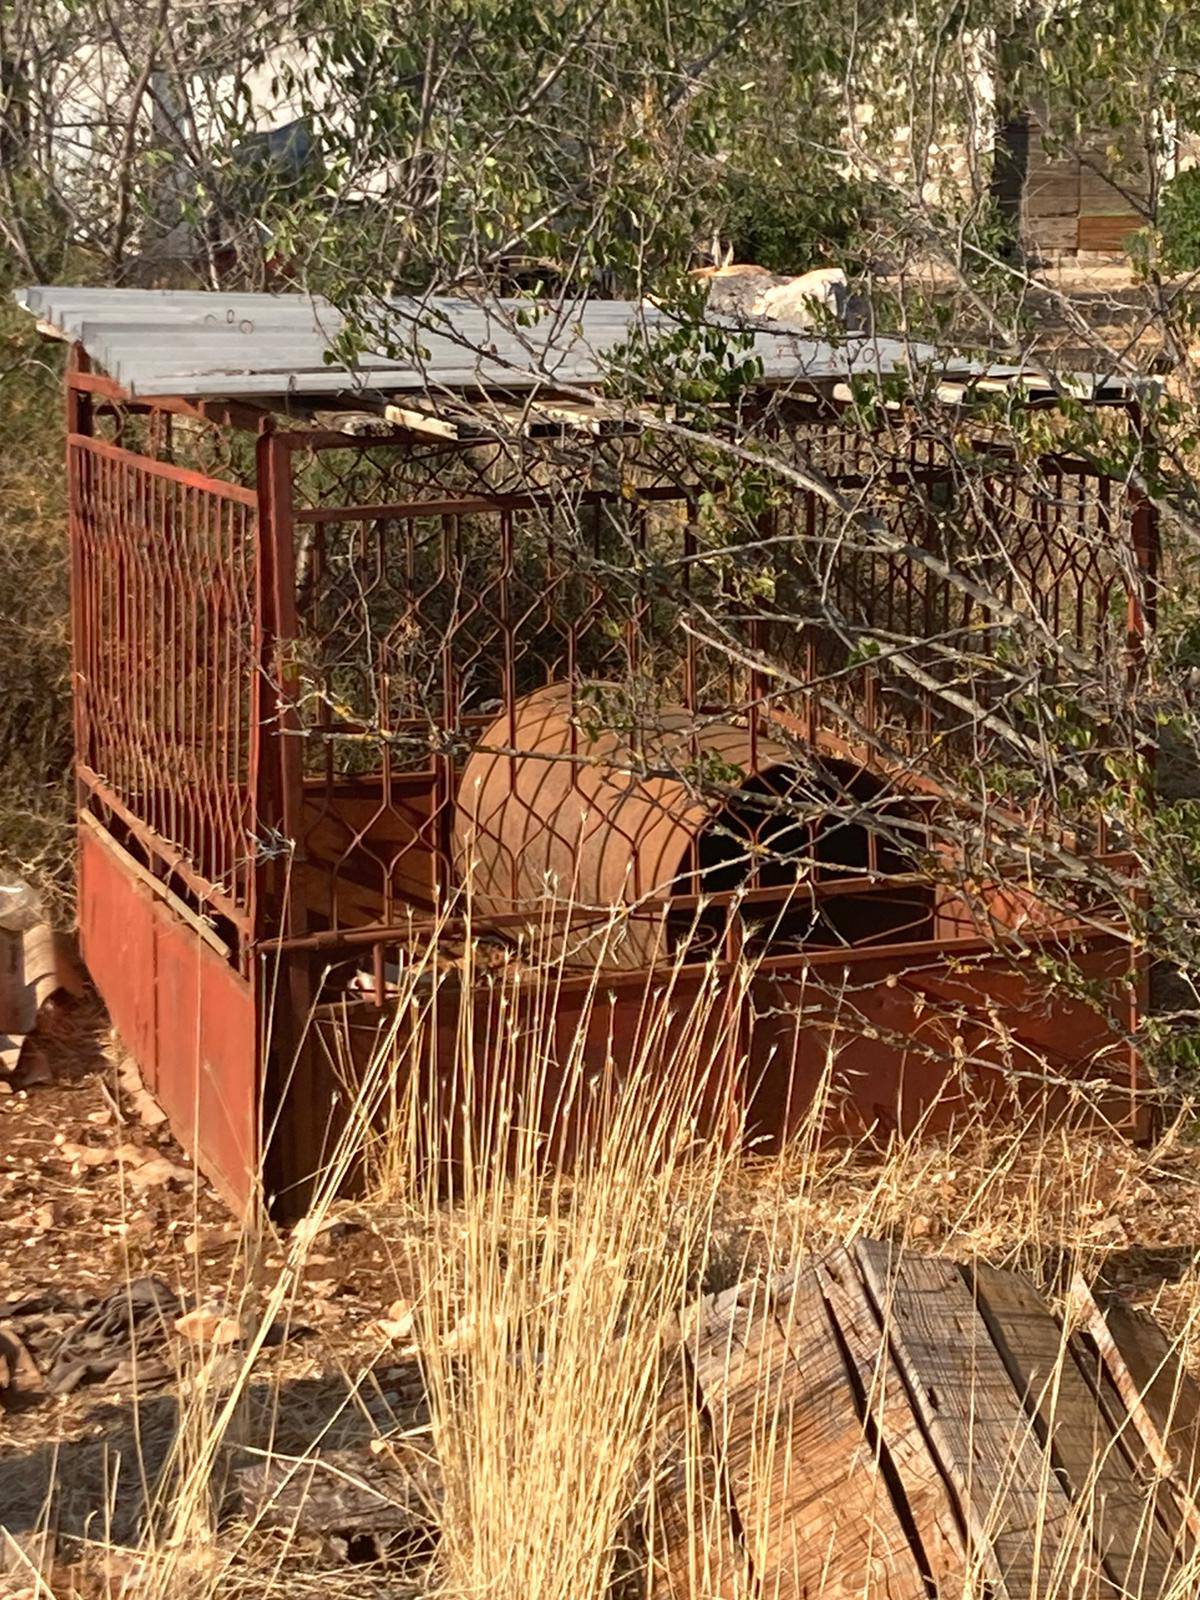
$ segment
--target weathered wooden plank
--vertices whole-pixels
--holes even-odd
[[[894,1352],[956,1492],[975,1548],[991,1545],[1008,1594],[1015,1600],[1039,1600],[1088,1593],[1069,1503],[1034,1435],[1006,1370],[957,1268],[948,1261],[900,1254],[884,1243],[860,1241],[856,1252],[875,1306],[888,1330]]]
[[[926,1600],[926,1585],[864,1431],[845,1365],[834,1338],[824,1300],[814,1274],[802,1274],[779,1305],[761,1284],[715,1304],[693,1347],[695,1370],[740,1521],[756,1591],[777,1600],[802,1600],[819,1595],[829,1600],[879,1594],[891,1600]]]
[[[392,1447],[378,1457],[366,1448],[318,1453],[304,1459],[272,1458],[240,1470],[236,1475],[243,1515],[257,1526],[348,1537],[363,1533],[392,1536],[422,1532],[434,1528],[443,1496],[442,1477],[433,1456],[409,1445]]]
[[[848,1253],[839,1249],[826,1256],[818,1266],[819,1281],[849,1355],[856,1367],[865,1409],[900,1481],[928,1569],[936,1584],[948,1594],[967,1569],[966,1545],[959,1512],[925,1432],[910,1400],[858,1271]]]
[[[681,1375],[661,1411],[653,1452],[657,1465],[646,1510],[645,1529],[648,1558],[648,1585],[651,1596],[668,1596],[672,1600],[747,1600],[751,1590],[745,1552],[734,1528],[729,1490],[717,1456],[712,1425],[697,1402],[693,1381]]]
[[[1143,220],[1132,213],[1109,215],[1081,214],[1078,223],[1077,237],[1079,250],[1119,253],[1128,250],[1131,237],[1143,224]]]
[[[1115,1301],[1105,1306],[1105,1321],[1126,1368],[1142,1395],[1142,1401],[1171,1452],[1176,1474],[1194,1496],[1200,1486],[1200,1387],[1183,1364],[1180,1351],[1172,1345],[1158,1324],[1121,1302]]]
[[[1072,1295],[1086,1331],[1097,1346],[1111,1378],[1156,1469],[1173,1483],[1178,1492],[1184,1526],[1193,1539],[1200,1538],[1200,1504],[1197,1499],[1197,1452],[1200,1447],[1200,1394],[1159,1330],[1113,1307],[1107,1318],[1078,1274],[1072,1284]]]
[[[1104,1359],[1094,1341],[1080,1331],[1073,1331],[1069,1342],[1077,1364],[1095,1393],[1104,1416],[1130,1462],[1134,1479],[1154,1509],[1157,1520],[1172,1551],[1174,1561],[1181,1563],[1190,1559],[1193,1541],[1185,1525],[1179,1500],[1168,1478],[1157,1466],[1113,1380]]]
[[[1024,206],[1027,215],[1038,219],[1078,215],[1080,190],[1078,172],[1061,173],[1056,170],[1051,174],[1031,174],[1026,186]]]
[[[1077,248],[1078,234],[1078,220],[1076,214],[1060,217],[1049,217],[1037,216],[1029,219],[1025,231],[1030,241],[1042,249],[1053,250],[1073,251]]]
[[[981,1262],[972,1270],[978,1305],[1003,1361],[1075,1503],[1090,1529],[1095,1547],[1119,1593],[1133,1600],[1155,1600],[1164,1592],[1176,1565],[1171,1544],[1155,1517],[1154,1496],[1136,1481],[1131,1464],[1076,1361],[1063,1330],[1026,1276],[1002,1271]]]

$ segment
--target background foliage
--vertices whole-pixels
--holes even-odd
[[[1079,449],[1154,497],[1167,520],[1167,571],[1181,580],[1162,639],[1152,714],[1171,730],[1178,772],[1188,772],[1192,738],[1189,585],[1197,534],[1193,462],[1197,433],[1191,285],[1169,277],[1192,263],[1191,176],[1173,177],[1180,134],[1198,125],[1195,8],[1173,0],[1087,0],[1069,5],[966,0],[952,7],[867,0],[846,9],[782,0],[656,0],[450,0],[157,1],[7,0],[0,10],[0,229],[3,283],[63,277],[93,282],[319,289],[366,316],[379,289],[653,294],[680,307],[685,325],[673,370],[712,343],[686,334],[701,302],[686,273],[721,248],[780,272],[840,261],[856,274],[868,315],[883,331],[928,335],[1006,363],[1072,363],[1159,379],[1153,456],[1068,405],[1056,424],[1016,413],[994,419],[1026,456],[1054,441]],[[61,480],[54,359],[9,318],[4,329],[2,503],[8,697],[0,719],[4,860],[53,881],[61,875],[67,735]],[[1035,113],[1058,148],[1095,154],[1099,134],[1115,191],[1134,197],[1146,223],[1142,278],[1097,297],[1015,256],[995,184],[1004,129]],[[1135,845],[1164,879],[1159,904],[1177,907],[1171,960],[1186,971],[1191,923],[1191,812],[1169,811]],[[701,436],[705,404],[729,404],[737,350],[715,386],[697,369],[684,385]],[[1070,719],[1041,706],[1050,775],[1056,738],[1077,738]],[[761,437],[753,470],[782,480],[807,464],[775,462]],[[878,413],[863,395],[864,428]]]

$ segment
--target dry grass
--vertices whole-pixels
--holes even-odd
[[[668,973],[643,1004],[630,1070],[592,1103],[572,1101],[572,1058],[583,1042],[556,1037],[552,982],[524,1027],[513,1010],[499,1049],[484,1050],[465,1025],[460,1042],[460,1094],[452,1107],[395,1091],[400,1021],[384,1034],[310,1216],[282,1240],[265,1230],[247,1235],[227,1288],[247,1335],[237,1353],[201,1350],[182,1361],[169,1440],[145,1468],[140,1543],[116,1551],[99,1514],[87,1561],[51,1574],[40,1593],[135,1593],[151,1600],[232,1595],[405,1592],[559,1600],[654,1589],[643,1529],[658,1525],[654,1467],[671,1443],[694,1487],[696,1595],[736,1592],[741,1563],[716,1534],[721,1519],[708,1463],[712,1446],[694,1423],[667,1438],[664,1407],[685,1327],[701,1291],[770,1276],[797,1259],[864,1235],[1026,1269],[1060,1306],[1071,1269],[1131,1286],[1156,1306],[1189,1364],[1200,1351],[1200,1279],[1194,1258],[1200,1160],[1181,1118],[1148,1150],[1108,1137],[972,1124],[946,1136],[894,1141],[887,1149],[822,1151],[809,1128],[781,1158],[757,1158],[694,1136],[702,1105],[727,1094],[740,1063],[723,1028],[730,997],[714,982],[684,1016]],[[224,1501],[230,1466],[265,1452],[303,1456],[331,1442],[345,1414],[355,1416],[357,1435],[435,1455],[444,1481],[434,1554],[380,1571],[329,1565],[303,1536],[241,1520]],[[336,1187],[369,1146],[376,1192],[356,1211],[384,1241],[391,1267],[375,1287],[381,1316],[398,1294],[411,1302],[418,1404],[376,1403],[406,1358],[376,1332],[334,1352],[344,1388],[337,1414],[284,1425],[282,1394],[262,1393],[267,1330],[307,1315],[305,1267],[341,1208]],[[571,1171],[546,1162],[544,1132],[530,1108],[557,1093],[559,1118],[577,1115],[585,1135]],[[1045,1591],[1056,1598],[1089,1594],[1084,1514]],[[402,976],[395,1017],[429,1016],[427,971],[418,963]],[[763,1429],[752,1476],[770,1483],[788,1445],[778,1429]],[[764,1495],[742,1533],[751,1552],[768,1538],[771,1505]],[[1172,1253],[1177,1275],[1170,1285],[1155,1277],[1152,1251]],[[756,1402],[768,1417],[775,1374],[763,1370]],[[1192,1566],[1171,1600],[1196,1591],[1200,1566]],[[595,983],[589,1022],[604,1015],[603,985]]]

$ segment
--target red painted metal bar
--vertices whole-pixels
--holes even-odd
[[[229,920],[245,936],[250,936],[254,925],[248,909],[210,882],[193,868],[184,851],[172,845],[139,817],[104,781],[83,762],[78,762],[75,770],[85,794],[92,796],[108,811],[117,818],[130,837],[136,841],[159,866],[178,878],[195,897],[197,902]]]
[[[258,935],[264,937],[266,916],[276,915],[283,937],[303,938],[308,924],[304,820],[303,729],[298,710],[296,559],[292,496],[292,447],[287,435],[266,427],[257,445],[257,486],[260,534],[269,574],[260,591],[263,610],[260,629],[268,687],[261,705],[273,722],[260,729],[259,753],[266,776],[260,793],[276,809],[270,820],[283,852],[274,877],[278,888],[269,907],[260,901]],[[307,961],[285,954],[279,967],[260,978],[259,1018],[266,1172],[268,1184],[291,1213],[305,1209],[324,1156],[316,1043],[308,1031],[314,995]]]
[[[91,437],[93,419],[91,397],[74,383],[75,379],[89,376],[89,359],[80,344],[74,343],[68,352],[65,416],[67,442],[63,448],[68,491],[68,533],[70,549],[70,617],[74,752],[77,763],[88,749],[88,723],[85,696],[81,693],[83,642],[87,628],[87,600],[82,571],[82,543],[85,508],[81,502],[80,486],[73,467],[72,441]],[[76,808],[82,810],[85,796],[76,770]]]
[[[138,452],[91,436],[70,433],[67,440],[68,448],[77,447],[110,461],[123,463],[150,477],[162,479],[187,488],[195,489],[257,510],[258,499],[255,491],[201,472],[154,459]]]
[[[498,493],[445,497],[380,504],[327,506],[294,510],[293,520],[296,525],[369,521],[396,521],[415,516],[430,516],[545,509],[568,503],[573,507],[612,504],[621,498],[608,491]],[[679,487],[647,487],[634,490],[634,504],[681,500],[685,493]]]

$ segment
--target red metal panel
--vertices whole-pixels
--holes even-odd
[[[743,1001],[734,975],[723,978],[705,1024],[705,1043],[686,1052],[704,1071],[723,1049],[745,1068],[698,1086],[695,1129],[703,1137],[728,1137],[744,1124],[756,1149],[776,1149],[797,1136],[820,1143],[944,1130],[981,1113],[1079,1126],[1117,1125],[1138,1136],[1146,1131],[1146,1107],[1136,1096],[1136,1060],[1128,1035],[1132,1006],[1130,947],[1117,937],[1078,940],[1070,954],[1076,970],[1101,998],[1094,1005],[1052,986],[1020,952],[998,953],[983,941],[960,940],[951,956],[933,939],[905,947],[904,957],[863,951],[763,963]],[[569,1161],[588,1136],[645,1036],[653,1039],[650,1064],[669,1074],[696,1000],[712,976],[694,965],[671,979],[671,1021],[654,1037],[652,994],[662,974],[607,973],[598,1005],[590,981],[570,978],[556,984],[552,1009],[536,983],[508,993],[500,1026],[502,989],[481,983],[472,994],[471,1110],[477,1134],[500,1125],[497,1087],[507,1073],[509,1105],[520,1099],[522,1126],[537,1125],[548,1160]],[[314,1118],[314,1106],[332,1107],[335,1132],[356,1090],[355,1076],[390,1039],[396,1076],[390,1097],[402,1102],[409,1073],[421,1073],[419,1099],[454,1144],[439,1155],[457,1157],[463,1132],[462,994],[450,979],[437,997],[436,1026],[424,1022],[416,1051],[407,1018],[393,1037],[393,1010],[363,1002],[317,1008],[316,1031],[325,1040],[320,1091],[312,1101],[290,1103],[287,1118]],[[528,1070],[542,1075],[519,1096],[512,1084],[511,1028],[527,1017],[531,1028]]]
[[[247,931],[250,916],[254,773],[251,764],[251,691],[257,667],[254,649],[256,502],[254,491],[164,463],[81,433],[69,436],[77,773],[81,784],[97,797],[88,804],[102,818],[119,807],[122,823],[152,858],[188,877],[188,888]]]
[[[1147,1104],[1137,1096],[1137,1056],[1129,1038],[1136,970],[1126,941],[1100,936],[1055,948],[1095,992],[1094,1000],[1081,999],[1037,970],[1037,948],[948,953],[941,941],[880,954],[856,951],[796,970],[769,963],[753,983],[752,1002],[757,1014],[750,1057],[750,1128],[776,1145],[806,1124],[815,1095],[829,1095],[823,1135],[935,1131],[981,1111],[1120,1125],[1136,1137],[1146,1132]]]
[[[205,942],[200,933],[139,880],[133,862],[97,832],[86,828],[80,836],[79,917],[84,958],[117,1030],[170,1119],[172,1130],[235,1211],[246,1212],[255,1194],[259,1134],[255,1007],[251,986]]]
[[[735,984],[716,985],[702,967],[690,967],[671,980],[669,1001],[663,996],[661,974],[651,971],[616,973],[598,995],[587,983],[565,982],[548,1006],[545,990],[536,984],[516,989],[481,982],[466,992],[451,979],[414,1028],[411,1012],[394,1034],[392,1009],[365,1003],[319,1007],[314,1031],[325,1047],[318,1053],[319,1091],[307,1102],[292,1096],[282,1123],[307,1118],[330,1149],[377,1051],[387,1049],[395,1072],[380,1110],[403,1101],[411,1072],[419,1071],[422,1114],[414,1136],[421,1142],[435,1128],[438,1148],[424,1152],[431,1159],[460,1161],[468,1137],[479,1151],[500,1148],[498,1140],[536,1133],[547,1165],[568,1164],[596,1139],[618,1100],[621,1085],[636,1067],[639,1085],[660,1079],[688,1107],[696,1138],[732,1140],[740,1130],[743,1078],[738,1069],[742,1039],[741,992]],[[703,1069],[695,1082],[681,1087],[670,1073],[682,1050]],[[463,1062],[464,1005],[471,1007],[469,1072]],[[372,1080],[379,1092],[386,1087],[375,1068]]]

